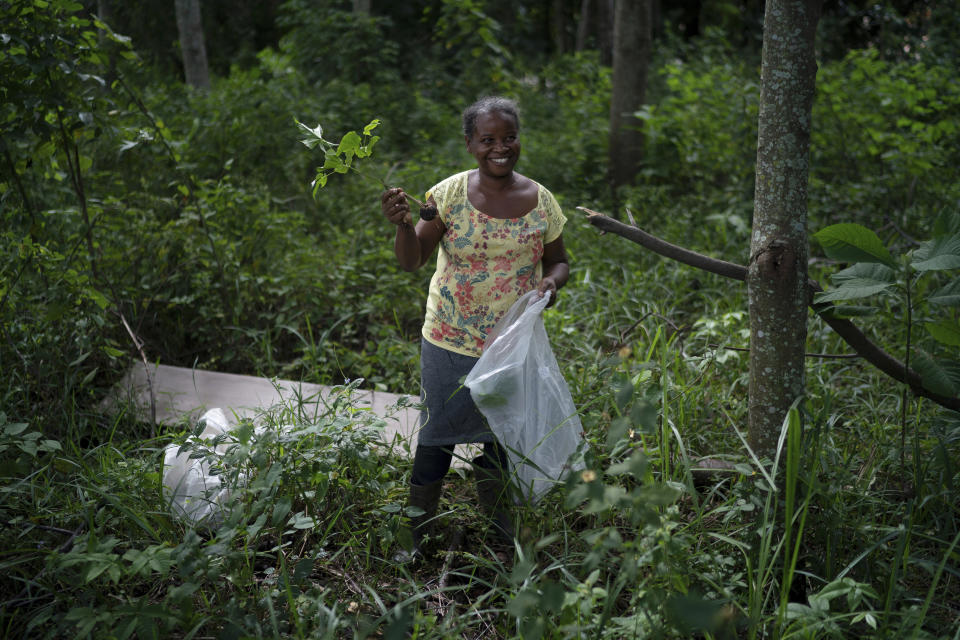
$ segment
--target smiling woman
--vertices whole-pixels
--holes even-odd
[[[490,96],[471,105],[463,112],[463,131],[466,148],[478,164],[475,169],[455,174],[429,189],[427,205],[437,210],[435,219],[422,219],[414,226],[405,194],[399,188],[385,191],[380,202],[384,216],[396,226],[395,251],[400,267],[411,272],[424,264],[439,246],[436,267],[429,289],[421,346],[421,398],[424,403],[411,482],[410,503],[425,512],[413,519],[414,553],[418,553],[426,525],[436,512],[443,478],[449,469],[453,447],[462,442],[484,443],[484,455],[474,461],[479,501],[493,518],[494,532],[502,541],[511,541],[514,533],[503,469],[507,459],[461,381],[480,357],[490,330],[517,299],[529,291],[550,292],[550,305],[569,277],[569,268],[561,233],[566,220],[555,198],[546,188],[514,170],[521,153],[519,112],[513,100]]]

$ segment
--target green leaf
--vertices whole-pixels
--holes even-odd
[[[625,381],[616,394],[615,399],[617,407],[621,412],[633,396],[634,388],[632,384],[628,381]]]
[[[655,386],[648,389],[642,398],[638,399],[631,409],[630,418],[634,425],[639,427],[642,432],[649,435],[655,433],[658,426],[659,410],[659,403],[658,398],[659,388]]]
[[[381,120],[378,118],[374,118],[369,124],[365,126],[363,130],[363,134],[369,136],[373,130],[381,124]]]
[[[17,435],[21,433],[27,429],[29,423],[9,423],[4,426],[4,435],[10,436]]]
[[[645,503],[652,506],[668,506],[680,498],[683,492],[682,485],[668,482],[660,485],[648,485],[641,488],[637,491]]]
[[[876,314],[878,310],[876,307],[861,305],[836,305],[832,307],[833,314],[837,317],[845,318],[862,317],[867,317]]]
[[[354,131],[349,131],[344,135],[339,144],[336,153],[344,155],[346,164],[350,163],[352,159],[356,154],[361,144],[361,137]]]
[[[844,262],[861,262],[880,263],[895,267],[896,263],[893,258],[880,239],[873,231],[861,225],[853,223],[842,223],[829,226],[814,234],[814,238],[821,244],[827,256],[832,259]]]
[[[642,481],[646,472],[648,465],[648,461],[646,456],[641,449],[637,449],[630,457],[623,461],[613,465],[606,471],[610,475],[621,475],[627,473],[631,474],[635,478]]]
[[[298,530],[311,529],[316,526],[316,522],[312,517],[308,516],[302,512],[299,512],[291,517],[288,521],[288,526],[292,526],[293,528]]]
[[[622,416],[611,421],[606,440],[606,445],[609,450],[613,450],[621,439],[625,437],[630,426],[629,418]]]
[[[915,251],[912,257],[911,266],[916,270],[921,272],[937,270],[946,270],[960,268],[960,233],[952,236],[939,238],[925,243]]]
[[[942,344],[950,346],[960,346],[960,324],[954,323],[945,320],[938,323],[928,322],[924,325],[927,330],[936,341]]]
[[[340,167],[345,166],[341,158],[333,153],[329,153],[325,158],[325,161],[321,168],[325,170],[335,170]]]
[[[311,136],[311,138],[319,140],[323,140],[322,136],[323,132],[322,126],[318,124],[315,128],[311,128],[295,119],[296,124],[300,127],[300,129]]]
[[[274,504],[271,519],[273,526],[280,526],[291,510],[292,504],[291,497],[285,496],[278,499]]]
[[[960,305],[960,278],[949,283],[932,294],[927,299],[930,304],[939,305],[948,305],[953,306]]]
[[[321,144],[326,144],[327,142],[322,138],[323,130],[319,123],[314,129],[294,119],[296,123],[302,131],[306,133],[307,137],[300,140],[302,144],[312,149]]]
[[[895,274],[893,270],[881,264],[865,263],[861,262],[839,272],[833,275],[831,279],[837,286],[833,289],[823,293],[818,293],[814,299],[816,304],[841,300],[849,300],[863,298],[878,294],[895,284]]]
[[[934,237],[948,236],[960,233],[960,210],[954,211],[943,209],[938,216],[934,224],[933,233]]]
[[[86,290],[87,296],[102,310],[107,308],[110,304],[108,300],[102,293],[95,289],[91,288]]]
[[[373,148],[377,141],[380,139],[379,136],[374,136],[369,140],[367,144],[360,147],[357,152],[357,157],[362,158],[369,157],[372,153]]]
[[[916,349],[910,366],[919,374],[923,386],[928,390],[943,396],[953,396],[957,390],[956,373],[949,363],[944,363],[935,359],[923,350]]]
[[[559,614],[563,608],[566,592],[564,588],[558,583],[548,580],[544,580],[540,583],[541,595],[540,607],[553,614]]]

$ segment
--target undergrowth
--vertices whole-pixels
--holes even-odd
[[[26,2],[1,8],[18,43],[3,54],[4,96],[0,325],[0,636],[53,638],[442,637],[489,638],[960,638],[960,415],[935,408],[857,359],[820,318],[809,318],[807,396],[786,418],[775,460],[758,460],[745,445],[748,323],[743,285],[670,263],[618,238],[597,236],[574,207],[613,211],[603,165],[610,73],[591,52],[559,57],[546,66],[507,72],[517,61],[502,59],[490,77],[473,50],[498,51],[496,29],[477,30],[446,2],[444,32],[424,46],[444,53],[422,72],[385,67],[396,51],[357,61],[347,48],[387,27],[378,20],[339,21],[300,2],[286,3],[292,30],[277,50],[263,50],[252,68],[235,70],[204,96],[156,79],[140,66],[128,42],[78,13],[77,4],[51,0],[42,13]],[[456,100],[481,88],[518,97],[525,110],[523,172],[551,187],[569,218],[564,234],[573,275],[544,320],[591,445],[586,468],[532,507],[519,508],[520,540],[505,558],[485,546],[485,526],[464,471],[450,473],[427,559],[415,566],[397,566],[392,554],[405,544],[410,460],[380,440],[383,422],[351,400],[356,385],[417,395],[419,334],[429,269],[408,275],[393,266],[393,232],[378,213],[378,190],[337,175],[314,202],[307,188],[312,160],[298,142],[294,118],[346,130],[383,116],[377,175],[418,195],[447,175],[470,167],[458,131]],[[903,263],[882,283],[897,294],[864,296],[856,322],[898,358],[922,348],[949,361],[957,322],[956,266],[916,275],[915,251],[957,200],[957,91],[950,65],[884,61],[868,51],[821,65],[811,153],[810,229],[846,220],[869,226]],[[637,113],[647,135],[647,166],[635,183],[615,196],[641,227],[672,242],[743,265],[749,259],[757,72],[713,41],[678,56],[659,51],[651,76],[651,105]],[[301,398],[241,422],[220,443],[197,442],[195,424],[166,425],[153,434],[130,409],[104,415],[101,400],[132,360],[150,361],[339,385],[332,399]],[[174,516],[162,489],[162,461],[168,445],[212,463],[230,492],[221,517],[193,527]],[[360,79],[338,76],[308,45],[356,66]],[[810,274],[826,284],[837,265],[815,252]],[[944,367],[940,385],[960,384],[955,371]],[[919,329],[930,325],[946,343],[936,345]],[[332,41],[322,28],[334,22],[343,28]]]

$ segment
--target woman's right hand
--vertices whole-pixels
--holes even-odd
[[[381,197],[381,207],[383,215],[393,224],[399,226],[403,224],[412,224],[412,215],[408,201],[402,189],[398,188],[394,188],[384,191]]]

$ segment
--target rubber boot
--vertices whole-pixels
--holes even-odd
[[[423,513],[410,519],[410,531],[412,535],[413,543],[413,551],[401,550],[395,555],[394,560],[399,563],[409,563],[421,557],[421,542],[424,537],[428,533],[437,510],[442,487],[443,480],[441,479],[427,485],[421,485],[411,484],[408,505],[421,508]]]
[[[495,536],[496,542],[512,545],[515,537],[515,527],[511,513],[512,497],[510,493],[511,487],[505,480],[501,469],[497,467],[491,469],[485,457],[481,456],[473,460],[475,483],[479,502],[484,512],[491,519],[491,531]]]

